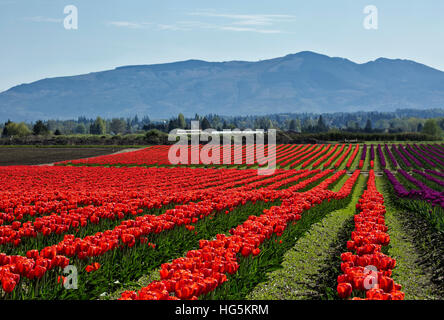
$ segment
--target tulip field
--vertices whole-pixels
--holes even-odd
[[[0,299],[12,300],[51,299],[190,300],[300,299],[361,300],[444,299],[444,144],[436,143],[325,144],[280,144],[272,152],[267,145],[218,147],[210,152],[215,162],[191,161],[192,150],[202,151],[206,146],[189,146],[188,162],[172,165],[169,159],[170,146],[153,146],[135,151],[60,162],[41,166],[0,166]],[[265,158],[276,168],[272,175],[258,175],[258,169],[266,166]],[[75,269],[75,279],[66,271],[68,266]]]

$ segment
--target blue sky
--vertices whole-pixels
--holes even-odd
[[[360,63],[381,57],[411,59],[444,70],[444,0],[409,1],[405,0],[312,0],[308,1],[288,0],[227,0],[221,1],[199,0],[122,0],[0,0],[0,92],[18,84],[27,83],[48,77],[72,75],[110,69],[123,65],[150,64],[190,59],[201,59],[211,61],[244,60],[253,61],[309,50],[333,56],[341,56]],[[364,15],[363,10],[366,5],[374,5],[379,9],[378,30],[366,30],[363,26]],[[65,30],[63,26],[65,5],[75,5],[78,9],[78,30]]]

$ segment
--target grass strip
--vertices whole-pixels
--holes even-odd
[[[245,300],[259,283],[266,281],[268,274],[282,267],[283,258],[285,253],[292,248],[301,237],[316,223],[320,221],[331,212],[347,206],[351,199],[351,194],[348,197],[340,200],[325,201],[304,212],[301,219],[296,222],[289,223],[281,237],[279,237],[275,234],[260,246],[261,252],[257,257],[240,257],[240,266],[236,274],[230,275],[228,281],[207,295],[202,297],[203,300]]]
[[[383,194],[386,208],[386,224],[389,228],[388,232],[391,240],[388,249],[389,255],[398,261],[394,269],[392,277],[396,282],[401,284],[405,293],[405,298],[409,300],[417,300],[444,299],[444,263],[444,247],[443,236],[436,232],[419,213],[411,213],[397,207],[392,198],[391,189],[387,184],[383,177],[376,177],[376,184],[379,191]]]
[[[114,292],[122,288],[137,285],[139,280],[156,269],[162,264],[182,256],[184,252],[198,248],[200,239],[210,239],[221,233],[227,233],[232,228],[243,222],[252,214],[260,214],[266,209],[274,205],[280,205],[280,201],[270,202],[259,201],[255,203],[249,201],[244,205],[234,208],[230,213],[216,211],[212,214],[194,224],[195,229],[190,231],[184,226],[177,226],[170,230],[156,234],[147,235],[147,241],[156,245],[155,250],[146,244],[137,243],[133,248],[126,247],[108,252],[101,256],[84,260],[73,258],[72,264],[77,267],[79,274],[77,290],[65,290],[61,285],[57,285],[57,277],[61,274],[61,270],[54,269],[39,280],[33,280],[23,279],[23,285],[21,290],[16,290],[4,297],[6,299],[42,299],[46,300],[59,299],[97,299],[105,292]],[[101,269],[88,274],[85,270],[85,266],[93,262],[101,263]]]
[[[267,299],[274,300],[334,299],[336,297],[334,289],[336,282],[335,274],[339,272],[340,254],[352,229],[352,220],[356,210],[355,206],[364,188],[366,178],[361,175],[357,181],[349,203],[346,207],[332,212],[311,227],[303,237],[299,238],[294,247],[285,253],[281,269],[276,270],[268,274],[268,281],[261,283],[246,298],[261,300]]]

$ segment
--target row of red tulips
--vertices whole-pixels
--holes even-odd
[[[272,201],[278,198],[288,198],[297,190],[303,188],[325,176],[331,172],[324,171],[284,190],[274,190],[281,185],[279,175],[271,178],[253,182],[246,186],[231,189],[227,189],[225,193],[220,192],[219,187],[200,190],[200,196],[203,200],[197,203],[193,202],[183,205],[179,205],[159,216],[149,215],[140,216],[133,220],[122,221],[120,225],[111,230],[99,232],[94,235],[76,239],[74,235],[65,235],[64,240],[55,245],[48,246],[39,251],[35,250],[29,250],[26,257],[2,255],[0,263],[1,267],[0,280],[6,292],[10,292],[17,284],[21,276],[32,280],[36,273],[41,277],[48,271],[57,266],[63,267],[69,263],[68,257],[76,256],[81,259],[96,257],[115,249],[126,247],[132,248],[137,241],[146,242],[146,236],[151,233],[159,233],[166,230],[170,230],[176,226],[185,225],[190,226],[215,211],[225,211],[227,214],[237,206],[245,204],[248,200],[252,202],[261,201]],[[303,170],[292,173],[298,173],[298,178],[290,177],[290,182],[294,182],[298,179],[303,179],[316,172]],[[262,189],[253,189],[267,183],[270,186]],[[285,176],[291,175],[289,170],[280,172]]]
[[[213,240],[200,240],[199,249],[189,251],[185,257],[176,259],[171,262],[162,265],[160,272],[161,281],[154,281],[137,292],[127,291],[122,294],[120,299],[125,300],[196,299],[214,290],[228,280],[227,275],[236,273],[239,267],[240,257],[258,256],[261,251],[260,247],[262,243],[270,239],[272,235],[281,236],[289,224],[299,220],[304,211],[326,200],[341,199],[349,195],[355,182],[359,175],[358,170],[348,179],[339,192],[335,193],[326,188],[346,172],[341,170],[309,191],[301,193],[294,193],[282,202],[282,206],[274,206],[259,216],[251,216],[242,224],[230,231],[231,236],[220,234]]]
[[[352,154],[347,162],[346,167],[348,169],[350,169],[351,165],[353,164],[354,160],[355,159],[357,154],[359,151],[359,144],[357,144]]]
[[[120,170],[111,168],[101,168],[40,167],[31,166],[27,167],[6,167],[0,168],[0,184],[5,187],[0,190],[0,225],[14,221],[31,220],[35,217],[55,213],[59,214],[87,206],[99,206],[111,203],[122,205],[140,199],[155,201],[159,192],[169,193],[184,190],[217,186],[221,180],[233,178],[239,180],[247,176],[257,176],[256,172],[252,170],[242,171],[221,171],[214,169],[205,170],[201,169],[191,170],[177,168],[173,170],[169,168],[157,169],[129,168]],[[130,212],[133,208],[129,206],[125,211]]]
[[[90,206],[80,208],[76,208],[60,215],[56,214],[37,218],[33,221],[29,221],[22,224],[18,221],[14,221],[11,225],[5,225],[0,227],[0,244],[11,243],[18,245],[23,237],[35,237],[39,234],[47,236],[53,233],[60,234],[68,232],[71,229],[77,229],[85,226],[89,223],[98,224],[100,220],[105,218],[113,220],[117,218],[123,219],[125,210],[120,204],[113,204],[98,207]],[[160,198],[156,205],[161,206],[173,202],[188,203],[186,202],[212,198],[216,191],[241,185],[235,190],[250,190],[268,184],[273,184],[274,188],[296,181],[300,178],[294,175],[303,171],[280,170],[271,178],[265,179],[261,176],[245,174],[245,171],[240,171],[244,179],[238,180],[239,175],[229,175],[235,170],[226,170],[227,174],[219,180],[219,185],[208,187],[208,184],[203,184],[201,188],[192,188],[185,192],[176,192],[166,189],[165,192],[171,192],[171,194],[166,193],[162,193]],[[143,211],[138,202],[133,202],[136,206],[132,208],[130,212],[134,215],[141,214]],[[146,203],[142,203],[144,209],[152,207]]]
[[[267,157],[269,152],[268,145],[226,145],[205,147],[203,144],[196,146],[189,146],[185,149],[187,153],[184,164],[193,164],[200,165],[205,164],[200,153],[205,153],[217,162],[213,164],[235,165],[238,164],[248,165],[261,164],[263,161],[263,156]],[[85,159],[64,161],[56,163],[60,165],[70,164],[79,165],[140,165],[155,166],[171,165],[169,157],[169,153],[171,146],[155,146],[131,152],[112,155],[101,156]],[[278,159],[287,154],[289,150],[293,149],[295,145],[281,144],[276,146],[276,158]]]
[[[82,239],[70,235],[66,235],[63,241],[52,247],[56,248],[58,253],[68,256],[77,256],[81,258],[98,256],[116,248],[120,244],[130,247],[134,246],[136,242],[145,237],[151,233],[158,233],[172,229],[176,226],[193,224],[209,215],[215,211],[224,211],[228,213],[238,206],[243,205],[250,201],[252,202],[261,201],[273,201],[280,198],[286,198],[293,192],[304,187],[325,176],[328,173],[322,172],[314,176],[305,180],[298,184],[283,190],[275,190],[273,185],[261,189],[247,190],[251,187],[229,190],[223,193],[213,193],[198,202],[191,202],[187,204],[177,206],[173,209],[166,210],[163,214],[158,216],[148,215],[140,216],[133,220],[122,221],[120,225],[111,230],[97,233],[93,236],[88,236]],[[312,174],[309,170],[298,175],[298,179],[303,179]]]
[[[325,163],[324,163],[323,167],[325,168],[331,165],[332,162],[343,152],[345,145],[342,145],[340,149]]]
[[[71,164],[78,165],[139,165],[156,166],[171,165],[169,158],[169,154],[170,146],[155,146],[131,152],[112,155],[101,156],[86,159],[63,161],[56,164],[61,165]],[[218,155],[218,164],[231,165],[241,164],[245,165],[263,164],[262,152],[267,157],[269,157],[268,151],[268,145],[241,146],[239,145],[221,145],[208,151],[208,155],[212,157],[213,153]],[[276,146],[275,157],[278,164],[285,166],[292,163],[315,149],[318,145],[294,145],[282,144]],[[188,146],[187,151],[187,162],[183,164],[204,164],[200,156],[200,151],[204,150],[204,146],[201,145],[197,146]],[[191,156],[195,150],[199,156],[199,160],[195,163]],[[230,159],[227,163],[226,159]]]
[[[324,169],[333,163],[335,159],[341,155],[340,159],[335,162],[334,167],[338,168],[349,155],[353,148],[350,144],[344,153],[345,145],[336,145],[332,148],[338,152],[333,152],[330,144],[326,145],[301,145],[279,144],[274,150],[275,163],[282,167],[290,166],[292,169],[302,163],[301,168],[307,167],[310,163],[314,162],[313,168],[315,168],[324,162]],[[200,157],[196,163],[192,161],[191,153],[196,150],[200,155],[200,151],[206,151],[210,155],[216,154],[215,158],[219,159],[218,163],[213,164],[245,165],[249,166],[254,165],[261,165],[265,164],[265,157],[270,157],[272,150],[266,145],[223,145],[209,148],[200,144],[199,146],[187,146],[188,153],[187,157],[188,161],[182,164],[196,164],[201,165],[210,163],[204,163]],[[171,146],[153,146],[148,148],[132,152],[102,156],[85,159],[65,161],[58,163],[63,165],[67,164],[82,165],[108,165],[167,166],[171,165],[169,158],[169,153]],[[421,163],[434,167],[444,162],[440,159],[439,152],[426,145],[409,145],[405,149],[401,144],[399,150],[395,148],[396,154],[405,160],[409,159],[419,164]],[[359,145],[356,145],[347,162],[346,169],[350,168],[359,150]],[[368,145],[364,145],[362,156],[358,164],[358,168],[362,168],[365,162]],[[370,152],[370,168],[374,168],[374,152]],[[227,163],[226,159],[230,159]],[[340,147],[339,151],[336,150]]]
[[[352,233],[351,240],[347,242],[347,246],[348,252],[344,252],[341,256],[341,269],[344,273],[338,276],[338,284],[337,289],[338,295],[342,298],[348,298],[354,295],[353,299],[360,299],[360,292],[365,292],[365,299],[372,300],[400,300],[404,299],[404,294],[401,290],[401,286],[395,283],[391,277],[392,271],[396,264],[395,260],[381,252],[381,248],[388,245],[390,241],[384,217],[386,213],[382,194],[376,188],[374,171],[370,170],[367,184],[367,188],[356,205],[356,209],[360,212],[354,216],[355,225],[355,229]]]
[[[328,152],[313,163],[312,168],[314,169],[316,168],[327,159],[335,152],[339,145],[337,144],[335,144],[333,148],[331,148]]]
[[[291,158],[296,154],[302,150],[304,150],[309,146],[307,145],[293,145],[286,149],[284,153],[277,157],[276,162],[278,164],[279,164]]]
[[[313,161],[318,155],[323,153],[325,150],[326,146],[324,145],[320,145],[311,152],[307,154],[302,157],[298,158],[297,160],[292,163],[290,167],[294,167],[302,163],[301,167],[303,168],[307,166],[309,162]],[[309,161],[308,163],[306,162]]]
[[[332,145],[330,144],[328,144],[318,152],[316,153],[305,161],[301,166],[301,168],[305,168],[311,163],[315,160],[318,159],[330,149]]]
[[[318,167],[321,163],[325,162],[323,167],[326,168],[333,163],[335,168],[339,168],[343,161],[349,156],[353,146],[350,144],[344,153],[346,145],[320,145],[316,144],[312,145],[297,145],[281,144],[276,146],[275,154],[275,163],[282,167],[289,166],[293,168],[301,164],[301,168],[305,168],[312,162],[314,168]],[[250,166],[256,164],[260,166],[265,163],[264,158],[258,155],[270,156],[268,145],[221,145],[207,150],[207,147],[201,145],[197,146],[187,146],[188,153],[187,157],[188,161],[182,164],[195,164],[204,165],[199,156],[198,162],[193,163],[191,153],[196,150],[198,154],[204,150],[211,156],[216,153],[215,158],[221,160],[217,164],[246,165]],[[65,161],[58,163],[64,165],[68,164],[81,165],[135,165],[160,166],[171,165],[168,156],[171,146],[154,146],[145,149],[132,152],[102,156],[86,159],[69,161]],[[359,145],[356,145],[354,152],[351,155],[347,163],[347,169],[350,169],[351,165],[359,150]],[[362,168],[365,158],[360,163],[360,168]],[[340,156],[340,157],[335,163],[334,161]],[[228,157],[230,159],[227,164]]]
[[[49,193],[48,200],[31,203],[32,197],[25,202],[20,198],[14,198],[19,201],[4,200],[3,205],[6,212],[1,215],[5,220],[13,223],[0,226],[0,244],[11,243],[18,245],[23,237],[35,237],[39,234],[46,236],[53,234],[62,234],[72,230],[84,227],[89,223],[98,224],[100,220],[105,219],[113,220],[122,218],[126,215],[140,215],[144,210],[163,206],[172,203],[184,203],[201,199],[200,190],[219,190],[250,182],[265,179],[251,170],[247,171],[228,170],[224,171],[214,170],[207,172],[200,170],[189,170],[193,175],[186,173],[180,178],[172,177],[166,184],[154,169],[133,168],[138,175],[131,176],[123,175],[127,178],[126,185],[126,192],[120,187],[116,190],[105,183],[99,185],[103,189],[76,194],[79,188],[88,188],[84,184],[77,181],[71,184],[72,189],[63,193],[48,189]],[[52,173],[69,174],[72,168],[51,168],[41,169],[37,167],[32,167],[36,170],[33,174],[43,174]],[[112,177],[119,177],[123,170],[115,168],[111,169],[102,168],[98,173],[105,173]],[[31,216],[40,211],[42,216],[21,223],[25,212]],[[132,188],[131,183],[142,177],[149,178],[144,181],[137,181],[137,187]],[[92,169],[84,168],[77,168],[85,174],[90,174]],[[295,174],[291,171],[280,172],[290,176]],[[177,169],[159,169],[162,173],[166,170],[173,172]],[[28,175],[29,180],[33,179],[34,175]],[[184,169],[178,169],[177,173],[181,173]],[[21,194],[28,194],[24,189]],[[280,177],[279,172],[274,178]],[[12,169],[9,174],[15,173]],[[152,185],[146,184],[152,181]],[[141,188],[145,182],[145,188]],[[190,181],[195,183],[190,185]],[[47,211],[49,215],[44,215]]]
[[[350,143],[345,153],[344,152],[335,164],[334,167],[335,169],[339,168],[339,167],[342,163],[344,160],[348,155],[352,149],[352,145]]]
[[[313,145],[307,145],[301,149],[297,150],[284,161],[282,162],[278,159],[277,163],[282,167],[288,166],[289,165],[291,166],[294,162],[295,161],[301,157],[303,157],[308,154],[314,151],[318,146],[317,144]]]

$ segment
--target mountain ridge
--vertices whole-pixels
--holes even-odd
[[[0,93],[0,120],[7,118],[29,121],[52,118],[65,119],[81,116],[94,117],[99,115],[105,117],[115,117],[139,115],[148,115],[153,118],[168,118],[181,112],[188,116],[211,113],[229,115],[265,114],[285,112],[389,111],[399,108],[427,109],[444,107],[444,72],[411,60],[381,58],[363,63],[357,63],[345,58],[328,56],[309,51],[304,51],[281,57],[256,61],[238,61],[212,62],[193,59],[161,64],[120,66],[113,69],[78,75],[47,78],[30,83],[18,85]]]

